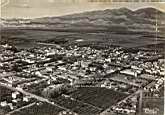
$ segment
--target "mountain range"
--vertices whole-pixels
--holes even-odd
[[[57,17],[46,17],[31,19],[1,19],[1,25],[2,29],[1,30],[2,38],[7,39],[13,39],[19,41],[30,41],[34,40],[51,41],[63,40],[67,43],[73,42],[77,39],[83,39],[89,42],[94,42],[98,41],[99,43],[102,42],[109,44],[111,43],[123,46],[128,46],[132,47],[136,45],[136,46],[155,43],[155,38],[157,37],[159,42],[165,42],[165,12],[156,9],[151,7],[143,8],[134,11],[126,8],[112,9],[100,10],[68,15]]]
[[[47,17],[32,19],[6,19],[8,20],[1,19],[3,23],[3,26],[8,25],[7,27],[13,27],[15,26],[25,28],[31,27],[36,28],[34,27],[39,28],[39,27],[47,29],[70,29],[74,30],[89,29],[111,31],[120,31],[124,30],[141,31],[153,31],[155,30],[156,20],[157,18],[158,29],[159,27],[160,32],[164,32],[165,24],[165,13],[154,8],[149,7],[149,8],[138,9],[138,10],[133,11],[129,9],[125,8],[115,9],[110,9],[99,11],[94,11],[77,14],[68,15],[59,17]]]

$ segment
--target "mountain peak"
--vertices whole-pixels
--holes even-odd
[[[127,8],[123,7],[122,7],[118,9],[108,9],[104,10],[104,12],[111,15],[111,14],[114,15],[124,15],[122,14],[127,15],[134,13],[133,12],[133,11]]]
[[[155,8],[151,7],[146,7],[148,8],[142,8],[135,11],[136,14],[144,13],[148,14],[159,13],[164,13],[159,10]]]
[[[133,11],[125,7],[122,7],[117,10],[123,11],[126,12],[124,11],[131,12]]]
[[[156,14],[161,15],[163,14],[164,16],[164,13],[157,9],[152,7],[148,7],[146,8],[142,8],[135,11],[134,12],[135,15],[145,18],[155,19],[156,18]]]

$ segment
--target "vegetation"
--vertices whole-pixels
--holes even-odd
[[[128,95],[118,92],[114,91],[109,89],[97,87],[80,87],[79,89],[71,94],[71,97],[73,97],[84,102],[91,104],[97,107],[99,107],[105,109],[111,106],[117,102],[121,100]]]

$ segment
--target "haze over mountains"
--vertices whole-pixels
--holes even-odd
[[[109,9],[101,11],[95,11],[69,15],[60,17],[46,17],[26,20],[20,19],[16,19],[6,20],[2,19],[3,25],[3,26],[8,25],[8,27],[12,26],[23,27],[40,27],[50,29],[79,29],[77,30],[84,29],[88,29],[101,30],[112,31],[112,29],[116,30],[117,31],[126,30],[130,30],[130,29],[135,31],[137,30],[146,31],[154,31],[155,29],[156,21],[156,17],[158,20],[158,24],[160,32],[164,32],[165,22],[165,13],[158,10],[150,7],[151,8],[138,9],[140,10],[133,11],[126,8],[114,9]]]
[[[58,39],[66,41],[70,43],[70,41],[74,42],[74,40],[79,39],[84,39],[84,41],[97,42],[103,42],[108,44],[112,43],[123,46],[137,46],[147,44],[151,44],[155,43],[156,34],[157,32],[157,37],[159,42],[165,42],[165,13],[158,10],[154,8],[149,7],[147,8],[139,9],[135,11],[125,8],[115,9],[111,9],[95,11],[69,15],[58,17],[47,17],[32,19],[1,19],[2,33],[2,38],[22,40],[28,41],[31,40],[40,40],[44,41],[45,40],[54,41]],[[157,29],[156,27],[157,24]]]

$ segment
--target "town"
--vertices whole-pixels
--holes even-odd
[[[101,49],[88,46],[70,45],[66,47],[54,45],[50,46],[41,43],[38,46],[27,49],[19,49],[6,43],[1,43],[0,48],[0,115],[41,115],[85,115],[115,115],[119,114],[130,115],[136,115],[142,111],[151,112],[150,108],[142,108],[142,98],[152,97],[157,98],[164,97],[164,91],[165,61],[163,54],[149,50],[139,49],[126,49],[122,47],[114,46],[110,46]],[[161,115],[163,109],[159,110],[155,105],[151,111]]]

